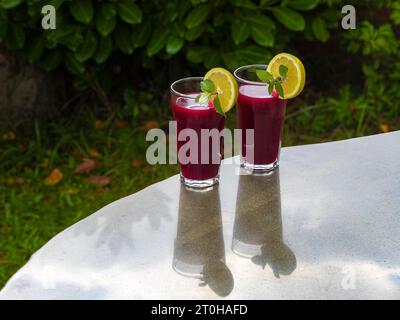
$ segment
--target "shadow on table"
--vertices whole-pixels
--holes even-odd
[[[92,300],[107,299],[108,293],[106,288],[98,284],[93,284],[93,286],[89,286],[72,282],[68,282],[68,280],[61,281],[45,278],[36,278],[31,275],[26,274],[15,279],[10,287],[5,290],[7,292],[0,292],[0,300],[51,300]]]
[[[94,247],[98,248],[105,245],[109,247],[111,254],[116,257],[124,247],[132,250],[135,246],[135,238],[139,236],[139,229],[150,227],[151,231],[157,231],[163,223],[173,221],[167,203],[171,201],[170,197],[159,190],[153,189],[151,192],[145,191],[134,197],[129,197],[115,202],[83,221],[73,229],[76,235],[83,234],[89,237],[95,239]]]
[[[279,175],[279,168],[273,172],[266,175],[241,175],[239,179],[239,184],[237,198],[232,247],[233,252],[239,256],[251,259],[252,262],[264,268],[268,264],[277,278],[281,275],[289,275],[295,270],[297,264],[295,255],[291,250],[283,241],[283,233],[281,213],[281,201]]]
[[[188,277],[198,278],[203,281],[200,286],[208,285],[216,294],[223,297],[229,295],[233,289],[234,283],[232,274],[225,264],[225,254],[219,190],[218,185],[207,191],[192,191],[181,185],[180,194],[177,234],[174,247],[173,268],[178,274]]]

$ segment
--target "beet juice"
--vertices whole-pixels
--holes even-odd
[[[255,171],[269,171],[274,169],[278,165],[281,142],[281,137],[285,113],[286,101],[272,96],[268,92],[267,86],[261,82],[256,82],[254,78],[248,81],[243,79],[244,75],[239,73],[235,72],[236,77],[239,83],[239,91],[237,105],[238,128],[242,130],[242,143],[241,148],[242,166]],[[246,129],[254,129],[253,139],[246,138]]]
[[[177,138],[178,162],[180,166],[182,180],[188,187],[201,188],[208,187],[218,182],[221,157],[222,138],[218,138],[218,145],[213,145],[216,141],[208,137],[202,137],[202,129],[210,130],[217,129],[219,134],[224,128],[225,117],[217,113],[212,104],[200,104],[195,101],[195,97],[200,93],[199,88],[193,88],[193,86],[179,87],[179,81],[196,81],[192,79],[199,79],[198,86],[202,78],[188,78],[179,80],[172,85],[171,105],[173,110],[174,117],[177,122]],[[180,133],[185,129],[192,129],[192,133],[196,134],[196,140],[188,136],[180,142]],[[184,147],[188,151],[184,154],[186,161],[180,158],[180,150]],[[198,89],[199,91],[178,93],[178,88],[182,91],[189,90]],[[208,156],[202,156],[202,148],[207,148]],[[197,156],[194,162],[192,160],[192,151],[197,151]]]

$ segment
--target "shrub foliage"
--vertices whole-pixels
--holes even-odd
[[[232,70],[243,64],[266,63],[273,54],[281,51],[294,50],[299,43],[325,43],[334,38],[338,50],[333,52],[334,60],[327,62],[325,57],[324,64],[337,64],[346,58],[357,68],[359,82],[360,105],[371,105],[377,106],[367,114],[378,119],[383,112],[387,114],[386,118],[398,118],[400,110],[398,105],[400,80],[399,47],[400,6],[398,1],[386,0],[358,1],[354,4],[357,10],[357,30],[344,31],[341,27],[341,8],[349,2],[341,0],[135,0],[0,0],[0,40],[9,50],[18,50],[31,62],[49,71],[65,67],[72,76],[78,89],[90,86],[106,96],[117,78],[130,81],[133,76],[143,80],[143,69],[147,73],[145,78],[156,79],[161,69],[170,66],[181,68],[210,68],[220,64]],[[57,13],[57,29],[44,31],[41,26],[42,15],[41,10],[45,4],[54,5]],[[321,60],[320,51],[308,52],[309,60]],[[169,80],[162,76],[160,82],[164,87]],[[124,91],[125,100],[130,97],[132,93]],[[360,117],[367,119],[361,106]],[[342,87],[346,81],[340,81],[338,88]],[[342,91],[343,98],[349,91]],[[172,74],[169,68],[164,74]],[[315,74],[324,72],[314,69]],[[354,95],[353,88],[349,94]],[[345,51],[347,58],[342,56]]]
[[[154,0],[150,1],[120,0],[0,0],[0,41],[4,42],[6,47],[13,50],[20,49],[29,61],[38,64],[46,70],[51,71],[63,64],[71,74],[80,75],[102,69],[113,58],[122,55],[133,56],[129,63],[146,67],[155,59],[165,60],[175,56],[195,64],[203,64],[207,69],[216,65],[224,65],[231,69],[243,64],[256,63],[265,63],[273,53],[287,47],[291,40],[302,34],[307,39],[317,39],[324,42],[329,39],[329,29],[337,26],[340,13],[337,9],[338,1],[306,0],[225,0],[215,1],[193,0]],[[51,4],[56,8],[57,26],[56,30],[42,30],[41,25],[42,16],[41,9],[45,4]]]

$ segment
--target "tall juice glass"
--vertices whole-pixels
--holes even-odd
[[[269,94],[268,89],[265,83],[258,79],[256,74],[256,70],[266,70],[267,65],[247,65],[239,68],[235,70],[234,75],[238,82],[239,86],[237,105],[237,110],[238,128],[242,129],[241,162],[243,167],[255,173],[259,173],[268,172],[275,169],[279,163],[279,157],[281,145],[281,138],[284,120],[286,104],[286,100],[279,99]],[[254,129],[252,139],[246,134],[246,129]]]
[[[224,128],[225,117],[217,113],[212,104],[195,102],[195,98],[201,92],[200,88],[200,84],[203,79],[202,77],[192,77],[178,80],[171,85],[171,104],[174,116],[177,123],[177,138],[178,160],[180,167],[181,181],[187,186],[193,188],[206,188],[218,183],[221,157],[222,138],[218,138],[218,145],[212,145],[217,142],[208,136],[202,136],[202,131],[217,129],[219,134]],[[184,147],[185,153],[180,152]],[[192,137],[193,133],[196,137]]]

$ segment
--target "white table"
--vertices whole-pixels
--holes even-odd
[[[109,205],[57,235],[31,257],[28,263],[13,276],[0,293],[0,299],[208,299],[224,297],[228,299],[400,299],[400,132],[379,135],[330,143],[286,148],[282,149],[280,169],[276,174],[264,177],[238,176],[233,165],[223,164],[219,188],[206,193],[193,193],[181,188],[177,175]],[[209,285],[199,286],[200,281],[197,277],[203,270]]]

